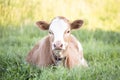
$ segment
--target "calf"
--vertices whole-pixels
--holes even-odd
[[[41,67],[52,65],[58,65],[62,64],[64,66],[68,68],[73,68],[73,67],[82,65],[83,66],[87,66],[87,64],[84,58],[83,54],[83,50],[81,45],[79,41],[71,34],[71,30],[75,29],[79,29],[82,26],[83,22],[82,20],[76,20],[71,23],[64,17],[59,17],[61,16],[54,18],[49,25],[48,23],[44,21],[40,21],[36,22],[37,26],[41,29],[44,30],[48,30],[49,34],[37,43],[32,50],[28,53],[27,58],[27,62],[37,65]]]

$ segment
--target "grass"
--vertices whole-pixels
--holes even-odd
[[[119,22],[120,18],[120,0],[75,0],[77,1],[71,0],[0,0],[0,80],[120,80],[120,76],[119,78],[120,72],[120,26]],[[85,59],[88,61],[89,67],[90,68],[77,68],[69,70],[63,67],[57,67],[39,68],[34,66],[27,63],[26,64],[25,58],[30,49],[32,48],[37,41],[47,34],[47,32],[40,31],[38,28],[34,27],[34,23],[39,20],[44,20],[49,21],[56,16],[63,16],[67,17],[71,21],[75,19],[83,19],[84,21],[84,26],[81,30],[75,31],[73,31],[73,33],[82,44],[83,46]]]
[[[83,46],[84,50],[84,55],[89,64],[89,68],[77,68],[69,70],[63,67],[57,67],[39,68],[32,65],[28,65],[30,64],[26,63],[25,58],[28,52],[34,45],[37,41],[47,34],[47,32],[40,31],[39,29],[31,25],[30,26],[18,27],[0,27],[0,80],[119,80],[120,78],[120,33],[117,32],[107,31],[98,30],[94,31],[90,31],[83,28],[82,29],[77,31],[73,31],[73,34],[79,39]]]

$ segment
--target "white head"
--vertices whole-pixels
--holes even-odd
[[[81,27],[83,23],[83,21],[81,20],[76,20],[71,23],[68,21],[70,20],[68,20],[64,17],[57,17],[53,19],[50,24],[49,24],[44,21],[40,21],[36,22],[36,23],[40,29],[44,30],[48,30],[49,32],[50,40],[52,51],[56,52],[60,52],[66,49],[69,43],[70,30],[71,31],[73,29],[77,29]]]
[[[64,50],[65,49],[67,44],[68,44],[65,40],[65,36],[66,36],[70,35],[69,31],[70,33],[70,27],[68,26],[70,26],[67,22],[67,20],[65,23],[65,20],[58,17],[54,19],[51,23],[49,27],[49,33],[52,38],[54,37],[54,39],[52,41],[52,50],[58,50],[56,49],[60,50]]]

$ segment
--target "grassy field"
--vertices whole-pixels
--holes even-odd
[[[120,80],[120,0],[0,0],[0,80]],[[82,44],[83,46],[85,59],[88,61],[89,67],[87,68],[77,68],[69,70],[63,67],[58,67],[38,68],[36,67],[27,63],[26,64],[25,58],[30,49],[32,48],[37,41],[47,34],[47,32],[40,31],[39,29],[35,27],[34,23],[39,20],[45,20],[51,22],[49,21],[55,17],[56,16],[63,16],[67,17],[71,21],[75,19],[82,19],[84,20],[84,24],[81,30],[75,31],[72,32]]]
[[[109,32],[107,32],[99,30],[93,31],[89,31],[85,29],[82,29],[77,31],[73,31],[73,34],[80,40],[82,44],[84,49],[84,53],[85,57],[88,62],[89,66],[89,68],[77,68],[70,70],[66,69],[62,67],[52,68],[54,67],[44,68],[38,68],[34,66],[30,65],[26,63],[25,58],[28,52],[38,40],[42,38],[43,36],[47,34],[47,32],[40,31],[39,29],[31,25],[31,26],[24,27],[24,29],[23,29],[19,27],[0,27],[0,80],[119,80],[120,78],[120,33],[114,32],[107,31]]]

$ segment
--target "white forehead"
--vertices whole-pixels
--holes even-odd
[[[50,30],[54,32],[64,32],[67,28],[68,30],[68,24],[65,20],[58,17],[54,19],[51,23],[49,29]]]

